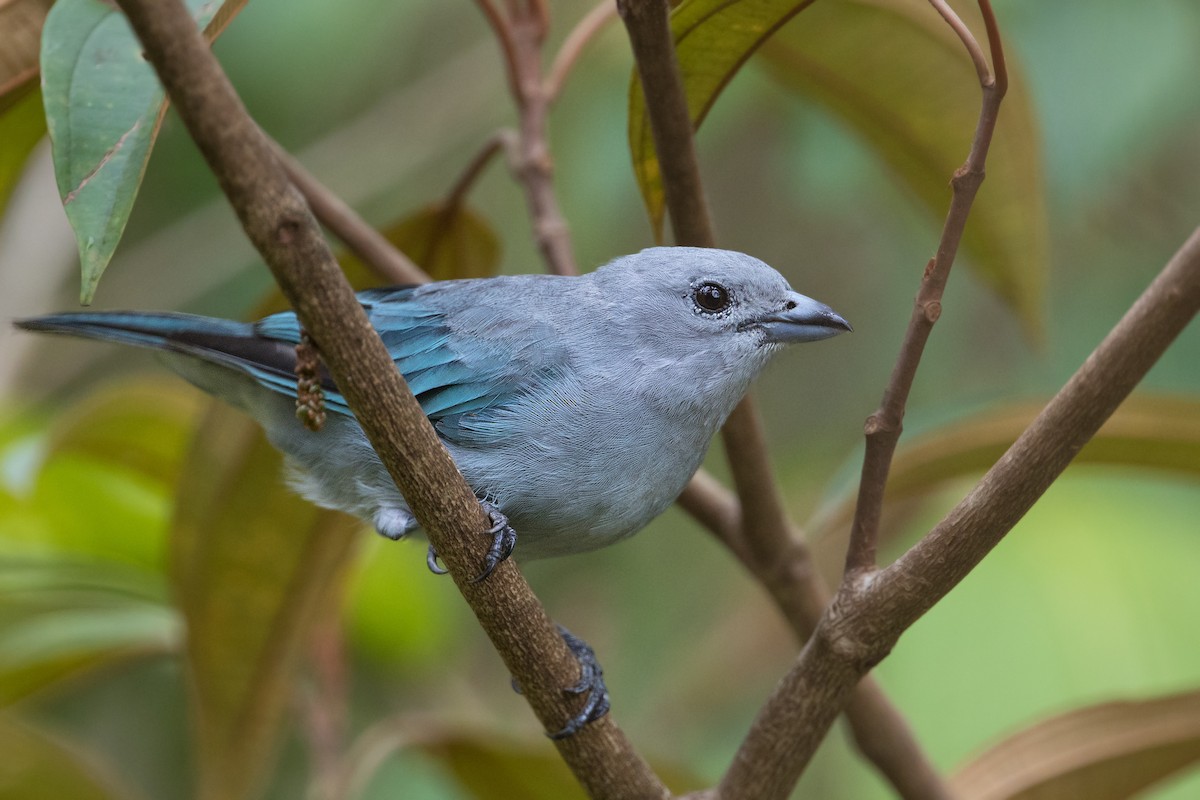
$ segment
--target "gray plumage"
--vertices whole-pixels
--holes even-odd
[[[526,559],[592,550],[625,538],[645,526],[677,497],[704,457],[709,441],[758,374],[783,344],[827,338],[851,328],[828,307],[794,292],[779,273],[752,257],[729,251],[688,248],[654,248],[619,259],[583,277],[528,275],[436,283],[413,288],[367,291],[359,299],[474,492],[504,513],[519,536],[517,554]],[[320,432],[307,431],[295,418],[294,345],[300,336],[297,321],[289,311],[251,324],[178,314],[112,313],[60,314],[21,322],[22,327],[141,345],[160,350],[171,367],[199,387],[245,410],[261,423],[272,443],[287,455],[292,483],[310,501],[357,515],[395,539],[415,529],[416,521],[336,389],[327,381],[328,422]]]

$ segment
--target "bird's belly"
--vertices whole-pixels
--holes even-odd
[[[509,518],[518,535],[517,557],[524,560],[589,551],[603,547],[636,533],[667,508],[679,494],[702,461],[708,442],[684,442],[615,437],[618,445],[593,443],[593,447],[546,448],[544,441],[536,450],[521,447],[503,448],[488,455],[501,457],[482,470],[468,470],[467,480],[482,495],[491,496]],[[479,458],[461,458],[458,463],[481,465]]]

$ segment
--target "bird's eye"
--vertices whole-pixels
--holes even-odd
[[[717,313],[727,310],[731,304],[730,292],[723,285],[713,282],[705,282],[696,286],[693,290],[693,299],[700,310],[709,313]]]

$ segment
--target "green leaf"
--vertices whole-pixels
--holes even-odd
[[[82,274],[81,303],[89,304],[102,274],[112,256],[124,230],[166,107],[164,92],[124,16],[111,5],[100,0],[58,0],[47,17],[43,31],[41,65],[46,117],[52,143],[58,189],[79,246]],[[211,41],[243,2],[228,10],[211,0],[187,0],[186,4]]]
[[[1043,406],[1035,404],[1021,404],[995,409],[901,443],[891,467],[885,495],[885,517],[882,535],[886,537],[895,529],[898,516],[926,496],[954,480],[978,476],[991,467],[1034,419]],[[1200,478],[1200,398],[1135,394],[1123,403],[1087,445],[1079,452],[1073,463],[1157,469]],[[857,484],[844,486],[837,496],[822,507],[807,526],[814,539],[847,533],[854,513],[857,488]]]
[[[794,15],[812,4],[814,0],[742,0],[736,3],[725,0],[685,0],[671,12],[671,24],[689,111],[694,127],[698,128],[722,90],[763,41]],[[665,201],[660,171],[640,80],[635,69],[630,87],[628,132],[635,176],[657,240],[661,241]]]
[[[20,92],[2,100],[6,107],[0,111],[0,141],[3,145],[0,149],[0,217],[2,217],[12,193],[23,172],[24,166],[32,150],[46,132],[46,125],[42,106],[40,90],[32,83]]]
[[[161,579],[143,572],[118,565],[54,556],[0,557],[0,705],[6,705],[114,661],[175,651],[181,635],[179,615],[167,605]]]
[[[186,663],[191,678],[194,727],[198,741],[199,798],[232,800],[253,796],[271,770],[281,730],[282,715],[291,697],[296,656],[324,610],[337,605],[338,577],[354,553],[361,523],[335,512],[318,509],[297,497],[286,487],[281,472],[281,458],[250,419],[222,404],[214,404],[199,432],[189,458],[177,503],[171,570],[174,589],[187,624]]]
[[[1091,800],[1123,800],[1200,760],[1200,692],[1193,691],[1149,700],[1105,703],[1080,709],[1040,722],[998,743],[963,767],[950,781],[954,796],[969,800],[1053,800],[1057,798],[1087,798]]]
[[[949,180],[967,156],[978,115],[980,92],[975,72],[959,40],[924,0],[829,0],[816,4],[762,0],[685,0],[671,16],[678,56],[693,123],[697,128],[723,88],[751,54],[768,38],[761,62],[773,75],[803,98],[824,105],[869,145],[936,221],[943,219],[950,201]],[[1045,209],[1032,107],[1023,81],[1009,58],[1010,84],[988,161],[987,176],[962,240],[970,268],[1011,306],[1032,336],[1040,336],[1040,313],[1047,257]],[[630,94],[630,144],[636,178],[657,236],[661,236],[664,197],[640,87],[635,75]],[[975,12],[963,16],[980,40],[984,30]],[[806,13],[780,29],[781,24],[804,8]]]
[[[784,28],[763,50],[764,64],[780,82],[834,113],[871,147],[939,225],[951,201],[948,181],[967,156],[978,117],[980,90],[975,72],[960,41],[924,0],[839,0],[816,5],[798,21]],[[987,162],[987,176],[974,205],[962,239],[968,266],[1010,306],[1033,338],[1041,336],[1041,308],[1047,264],[1046,214],[1033,106],[1015,62],[1009,58],[1010,81]],[[962,15],[979,39],[984,40],[984,26],[970,3]]]
[[[11,714],[0,715],[0,753],[5,754],[0,760],[0,800],[30,800],[34,798],[60,798],[74,800],[115,800],[129,795],[118,790],[110,779],[97,773],[89,759],[33,727],[24,724]]]

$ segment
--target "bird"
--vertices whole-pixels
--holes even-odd
[[[472,489],[520,533],[519,555],[526,560],[588,551],[626,539],[667,508],[698,469],[712,437],[774,354],[787,344],[821,340],[852,329],[848,322],[826,305],[794,291],[780,272],[744,253],[709,248],[657,247],[617,259],[583,276],[521,275],[447,281],[363,291],[357,297],[424,411]],[[17,327],[152,348],[186,380],[252,415],[286,458],[290,482],[309,501],[361,517],[390,540],[415,532],[419,524],[326,372],[322,380],[329,421],[320,431],[309,430],[297,419],[295,362],[302,327],[290,310],[251,323],[171,312],[69,312],[20,320]]]
[[[828,306],[795,291],[779,272],[758,259],[739,252],[709,248],[655,247],[618,258],[584,275],[510,275],[366,290],[357,298],[428,419],[495,524],[481,579],[513,551],[523,560],[585,552],[619,542],[643,528],[674,501],[701,464],[713,436],[772,357],[786,345],[825,339],[851,330],[850,324]],[[63,313],[16,321],[21,328],[151,348],[185,379],[250,414],[284,455],[290,484],[312,503],[356,515],[392,540],[417,532],[419,524],[327,372],[320,374],[327,420],[317,431],[297,420],[297,349],[303,329],[290,310],[250,323],[171,312],[116,311]],[[436,553],[429,548],[428,563],[437,572]]]

